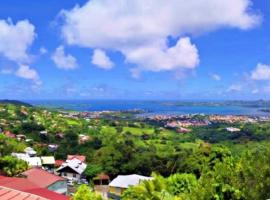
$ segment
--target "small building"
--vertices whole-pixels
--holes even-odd
[[[29,166],[34,167],[41,167],[42,165],[41,158],[39,157],[30,157],[28,154],[24,153],[12,153],[11,155],[15,157],[28,163]]]
[[[40,133],[40,136],[45,137],[47,137],[48,133],[45,129],[44,131],[40,131],[39,135]]]
[[[120,175],[118,176],[110,182],[109,187],[108,198],[116,199],[118,200],[126,189],[131,186],[135,186],[139,184],[141,182],[147,180],[151,180],[154,178],[134,174],[132,175]]]
[[[55,152],[58,148],[59,146],[56,144],[49,144],[48,146],[48,150],[51,152]]]
[[[63,178],[59,176],[52,174],[42,169],[38,168],[32,168],[22,173],[26,178],[27,180],[41,188],[45,188],[51,191],[53,191],[60,194],[67,194],[67,181]]]
[[[101,173],[99,174],[95,177],[93,179],[94,185],[108,185],[110,181],[110,177],[106,174],[105,173]]]
[[[12,138],[16,138],[16,135],[12,133],[9,131],[5,131],[3,134],[7,137]]]
[[[19,141],[23,141],[24,140],[25,141],[26,140],[26,136],[22,134],[17,134],[19,135],[16,135],[17,140]]]
[[[78,140],[79,144],[83,144],[89,141],[90,140],[90,136],[82,134],[80,134],[79,137],[79,142]]]
[[[240,132],[241,130],[242,129],[232,127],[228,127],[225,129],[229,132]]]
[[[28,147],[24,149],[24,152],[30,156],[31,157],[32,157],[36,156],[37,152],[32,148],[30,147]]]
[[[43,156],[41,157],[42,165],[43,166],[49,168],[54,168],[55,162],[55,158],[52,156]]]
[[[87,166],[85,163],[80,160],[76,158],[74,158],[70,160],[66,160],[66,162],[61,165],[56,171],[58,173],[63,177],[67,179],[78,181],[83,177],[83,173],[85,170]]]

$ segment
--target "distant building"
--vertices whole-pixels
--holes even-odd
[[[59,146],[56,144],[49,144],[48,146],[48,150],[51,152],[55,152],[58,148]]]
[[[39,157],[30,157],[28,154],[24,153],[12,153],[11,155],[19,159],[23,160],[28,163],[29,166],[34,167],[41,167],[42,165],[41,158]]]
[[[31,157],[32,157],[36,156],[37,152],[32,148],[30,147],[28,147],[24,149],[24,152],[30,156]]]
[[[27,180],[40,187],[41,188],[45,188],[51,191],[53,191],[60,194],[67,194],[67,181],[63,178],[50,173],[42,169],[36,168],[32,168],[22,173],[26,178]]]
[[[12,138],[16,138],[16,135],[12,133],[9,131],[5,131],[3,134],[7,137]]]
[[[87,166],[85,163],[80,160],[76,158],[74,158],[69,160],[68,160],[59,167],[56,171],[58,173],[63,177],[69,179],[73,180],[78,181],[82,178],[84,172]]]
[[[81,162],[85,162],[86,161],[86,157],[81,155],[68,155],[67,158],[67,160],[71,160],[75,158],[81,161]]]
[[[141,182],[147,180],[151,180],[154,178],[134,174],[132,175],[120,175],[118,176],[110,182],[109,187],[108,199],[109,198],[116,199],[120,199],[120,197],[123,193],[129,186],[133,186],[137,185]]]
[[[229,132],[240,132],[241,130],[242,129],[232,127],[228,127],[225,129]]]

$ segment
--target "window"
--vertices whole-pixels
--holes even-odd
[[[73,177],[76,178],[76,174],[73,174]]]

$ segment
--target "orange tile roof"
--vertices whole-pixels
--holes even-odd
[[[0,186],[0,200],[50,200],[46,198],[45,198],[32,194],[16,190],[13,189]]]
[[[68,155],[67,160],[71,160],[75,158],[81,161],[81,162],[85,162],[86,158],[85,156],[79,155]]]

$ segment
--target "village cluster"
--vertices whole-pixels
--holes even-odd
[[[38,156],[37,152],[31,147],[24,148],[24,153],[12,152],[12,156],[24,161],[28,164],[29,169],[20,174],[18,177],[7,177],[3,175],[0,175],[0,191],[8,193],[12,192],[19,196],[27,196],[35,200],[68,200],[76,191],[76,186],[83,184],[89,184],[89,183],[84,174],[87,166],[86,161],[86,157],[82,155],[67,155],[66,160],[56,160],[54,156]],[[94,178],[95,187],[94,188],[95,192],[100,193],[104,199],[120,199],[120,197],[126,189],[130,186],[138,185],[143,180],[150,180],[153,178],[134,174],[130,175],[120,175],[111,181],[109,176],[103,173]],[[16,135],[8,131],[4,131],[0,130],[0,134],[2,134],[9,138],[16,139],[19,141],[23,141],[27,140],[26,135]],[[51,143],[48,147],[48,151],[55,152],[59,146],[52,144]],[[47,134],[47,131],[41,131],[40,134]]]

